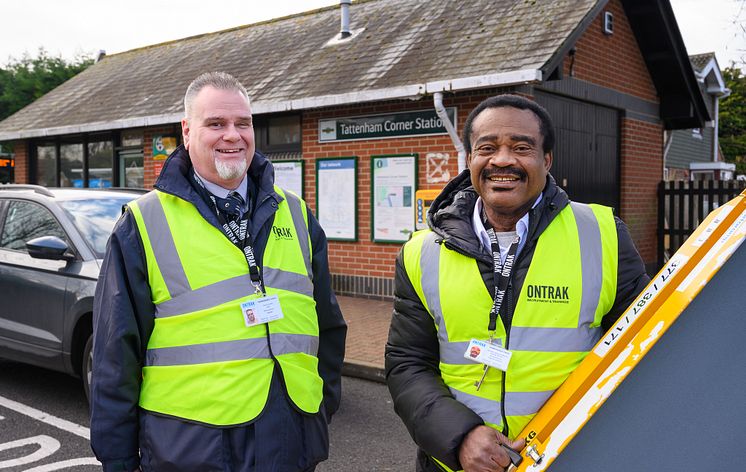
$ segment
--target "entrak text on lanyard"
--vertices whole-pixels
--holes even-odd
[[[485,378],[489,368],[493,367],[506,372],[512,353],[503,347],[493,343],[498,315],[508,287],[512,270],[520,241],[520,237],[516,236],[509,246],[505,261],[501,265],[500,249],[495,230],[490,227],[487,231],[490,240],[493,259],[493,274],[495,289],[492,307],[490,311],[488,328],[489,338],[488,342],[476,339],[471,340],[464,355],[465,358],[484,364],[484,371],[479,381],[474,383],[478,391]]]
[[[251,283],[254,289],[254,293],[252,298],[240,304],[245,323],[248,327],[277,320],[284,317],[279,301],[278,294],[266,296],[266,291],[252,247],[249,243],[250,236],[248,232],[248,212],[243,212],[242,216],[238,222],[233,219],[227,221],[224,214],[220,211],[215,196],[207,192],[198,175],[194,174],[195,181],[206,191],[216,213],[217,218],[224,232],[231,242],[242,250],[248,265]]]

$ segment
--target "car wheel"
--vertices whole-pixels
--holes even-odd
[[[82,376],[84,390],[87,402],[90,404],[90,386],[92,373],[93,351],[92,353],[93,343],[93,336],[89,335],[83,351],[82,359],[81,378]]]

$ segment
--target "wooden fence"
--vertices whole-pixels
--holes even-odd
[[[658,228],[658,266],[661,267],[676,251],[711,211],[730,200],[746,189],[746,182],[733,180],[727,181],[705,180],[701,181],[660,181],[659,188]]]

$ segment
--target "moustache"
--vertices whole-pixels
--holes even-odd
[[[521,179],[526,178],[526,172],[520,168],[510,167],[506,167],[502,168],[483,169],[481,172],[481,178],[488,179],[492,177],[509,176],[515,176]]]

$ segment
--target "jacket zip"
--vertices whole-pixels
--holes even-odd
[[[505,328],[506,332],[505,349],[509,350],[510,338],[510,333],[515,316],[516,303],[514,299],[513,281],[515,273],[511,271],[509,283],[506,293],[506,305],[510,310],[510,323]],[[502,433],[509,438],[509,428],[505,411],[506,381],[506,372],[502,371],[502,378],[501,403],[501,415],[503,423]],[[518,267],[520,261],[527,252],[531,252],[535,249],[529,238],[519,254],[516,258],[514,267]],[[536,228],[529,228],[527,234],[527,238],[534,233]]]
[[[511,272],[511,278],[506,293],[506,298],[507,304],[511,311],[511,323],[505,326],[506,332],[505,345],[505,349],[509,351],[510,332],[515,308],[513,305],[513,286],[512,281],[513,275]],[[509,434],[509,429],[505,409],[506,385],[506,377],[507,373],[506,371],[502,371],[501,407],[501,414],[503,425],[502,432],[507,438]]]

